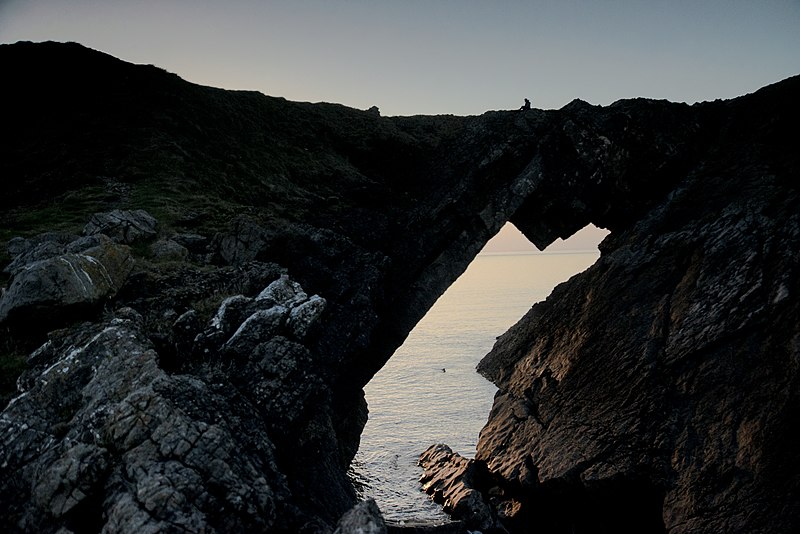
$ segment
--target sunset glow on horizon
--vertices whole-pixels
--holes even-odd
[[[510,221],[504,225],[495,237],[491,239],[481,251],[480,254],[526,253],[544,253],[585,251],[596,251],[598,245],[603,238],[609,234],[608,230],[602,229],[590,224],[585,227],[566,240],[558,239],[543,251],[538,250]]]

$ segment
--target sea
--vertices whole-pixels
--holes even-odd
[[[595,251],[547,253],[479,254],[464,273],[438,300],[387,363],[365,387],[369,416],[351,472],[362,498],[373,497],[387,520],[398,525],[406,522],[443,523],[449,521],[439,505],[432,503],[422,490],[419,481],[422,471],[417,462],[420,453],[432,444],[445,443],[464,457],[474,458],[479,433],[488,417],[496,387],[475,371],[476,364],[489,352],[497,338],[525,314],[533,304],[545,299],[555,286],[592,265],[600,255]]]

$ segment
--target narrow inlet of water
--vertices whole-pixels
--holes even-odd
[[[353,466],[353,476],[361,487],[361,496],[374,498],[387,519],[393,522],[418,521],[438,523],[449,521],[439,505],[433,504],[422,491],[418,480],[422,471],[417,465],[418,455],[433,443],[445,443],[465,457],[474,457],[479,433],[487,419],[496,388],[475,371],[475,366],[491,348],[496,338],[523,316],[534,303],[546,298],[555,286],[594,263],[599,256],[596,247],[599,237],[593,242],[594,250],[577,250],[559,247],[560,252],[485,252],[493,249],[491,242],[462,275],[434,305],[384,367],[365,388],[370,413]]]

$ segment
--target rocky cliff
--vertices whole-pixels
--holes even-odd
[[[509,525],[526,524],[532,517],[567,530],[593,532],[599,523],[616,532],[622,524],[643,532],[662,524],[667,532],[791,532],[800,527],[800,463],[791,450],[797,450],[798,364],[800,333],[797,296],[800,225],[797,152],[787,144],[798,137],[789,130],[798,118],[796,104],[780,105],[776,93],[767,92],[743,107],[733,108],[721,126],[722,134],[661,203],[633,224],[603,242],[601,259],[594,266],[561,287],[500,338],[478,369],[501,387],[488,422],[481,434],[478,456],[508,489]]]
[[[599,108],[577,100],[559,111],[496,111],[476,117],[389,117],[330,104],[310,104],[192,85],[155,67],[130,65],[76,44],[0,45],[0,60],[10,80],[0,91],[15,110],[2,125],[0,207],[8,288],[1,299],[4,361],[13,363],[18,389],[1,416],[0,515],[4,529],[41,531],[220,530],[328,531],[356,500],[346,474],[367,415],[362,389],[420,318],[508,219],[541,248],[591,222],[611,230],[598,265],[560,287],[503,336],[480,368],[501,388],[479,445],[479,462],[491,483],[475,490],[505,529],[610,530],[621,523],[677,532],[789,528],[797,515],[798,472],[791,429],[797,421],[797,136],[797,77],[733,101],[688,105],[637,99]]]

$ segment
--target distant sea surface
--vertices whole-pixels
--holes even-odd
[[[418,455],[433,443],[445,443],[464,457],[474,458],[479,433],[488,417],[496,387],[477,373],[474,367],[493,346],[495,339],[522,317],[534,303],[545,299],[556,285],[593,264],[599,256],[598,252],[563,253],[479,255],[462,275],[435,304],[385,366],[365,388],[370,414],[353,467],[353,476],[361,487],[362,497],[373,497],[388,520],[395,522],[411,521],[446,522],[448,517],[421,490],[418,480],[422,472],[417,463]]]

